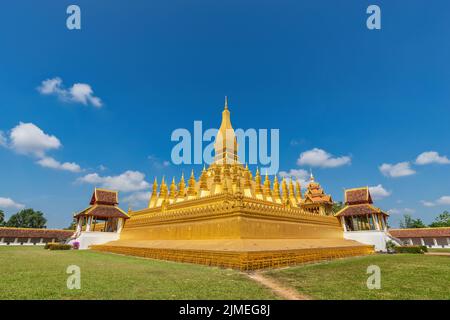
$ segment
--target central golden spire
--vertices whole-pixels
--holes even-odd
[[[226,95],[225,98],[224,109],[222,112],[222,119],[220,127],[217,134],[214,146],[215,150],[215,164],[222,164],[225,162],[231,164],[237,162],[237,141],[233,127],[231,123],[230,114],[228,107],[228,99]]]

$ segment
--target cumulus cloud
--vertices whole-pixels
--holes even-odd
[[[385,163],[380,166],[379,169],[382,174],[388,177],[393,177],[393,178],[412,175],[416,173],[416,171],[412,169],[409,162],[399,162],[401,163],[393,164],[387,164]]]
[[[124,202],[127,203],[132,206],[136,206],[148,203],[149,200],[151,195],[151,192],[147,192],[141,191],[139,192],[135,192],[131,194],[123,199]]]
[[[65,88],[63,85],[62,79],[58,77],[44,80],[41,84],[37,89],[41,94],[46,95],[55,95],[60,99],[65,102],[69,102],[80,103],[84,105],[91,105],[98,108],[102,107],[103,104],[100,98],[95,96],[92,88],[89,84],[83,83],[77,83],[73,84],[71,88]]]
[[[450,159],[449,159],[445,156],[440,156],[438,152],[432,151],[428,151],[420,154],[416,159],[415,163],[418,165],[425,165],[434,163],[439,164],[450,164]]]
[[[88,174],[76,180],[81,183],[86,183],[100,186],[104,188],[113,189],[118,191],[129,192],[138,191],[143,190],[149,188],[149,183],[145,181],[145,175],[138,171],[131,171],[129,170],[119,175],[113,176],[101,176],[97,173]]]
[[[369,187],[369,190],[373,200],[380,200],[391,195],[392,193],[393,192],[386,190],[381,184],[377,184],[379,185]]]
[[[10,198],[8,198],[0,197],[0,208],[9,209],[22,209],[26,206],[22,204],[16,202]]]
[[[82,171],[79,165],[73,162],[67,162],[61,163],[55,159],[47,155],[48,152],[55,149],[59,149],[62,145],[59,139],[53,135],[50,135],[46,133],[41,129],[32,123],[23,123],[21,122],[11,130],[8,137],[1,132],[0,133],[0,145],[8,148],[18,153],[34,157],[39,159],[35,162],[43,167],[67,171],[76,172]]]
[[[6,147],[7,145],[7,140],[5,135],[3,131],[0,131],[0,146]]]
[[[331,168],[337,167],[345,165],[349,165],[351,162],[351,158],[348,156],[335,157],[331,154],[323,150],[318,148],[314,148],[314,149],[306,151],[301,153],[297,161],[297,165],[304,165],[316,167]]]
[[[450,196],[443,196],[438,199],[434,201],[428,201],[422,200],[421,202],[424,206],[431,207],[439,205],[443,205],[445,206],[450,205]]]
[[[391,214],[399,215],[400,214],[411,214],[415,212],[415,210],[410,208],[395,208],[388,210],[388,213]]]
[[[301,169],[291,169],[287,172],[288,171],[281,171],[279,172],[279,176],[282,178],[290,178],[293,180],[298,180],[302,185],[307,183],[309,177],[309,173],[305,170]]]
[[[51,157],[45,157],[41,159],[36,162],[43,167],[51,168],[53,169],[69,171],[74,172],[81,172],[81,168],[78,164],[71,162],[66,162],[62,163],[58,161]]]
[[[170,162],[166,160],[162,160],[157,157],[154,155],[150,155],[149,154],[148,159],[153,167],[157,169],[162,169],[167,167],[170,166]]]
[[[43,157],[48,150],[61,148],[61,144],[58,138],[52,135],[49,135],[45,133],[38,127],[32,123],[24,123],[20,122],[17,126],[12,129],[10,135],[10,148],[19,153],[24,154],[31,154],[39,157]]]

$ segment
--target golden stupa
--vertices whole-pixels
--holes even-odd
[[[160,259],[219,266],[247,270],[285,266],[305,262],[368,254],[373,253],[373,247],[343,238],[343,230],[337,218],[332,215],[332,198],[325,193],[312,175],[303,197],[300,184],[282,179],[281,184],[275,175],[273,185],[266,174],[264,180],[257,169],[254,178],[248,167],[240,163],[237,154],[238,147],[231,122],[227,101],[225,101],[221,125],[216,138],[214,163],[203,169],[197,181],[193,171],[186,183],[183,174],[177,185],[174,178],[169,185],[163,178],[159,189],[155,178],[148,208],[136,211],[129,211],[130,218],[126,223],[120,235],[120,240],[90,247],[95,250]]]

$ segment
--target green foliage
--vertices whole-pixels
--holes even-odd
[[[396,246],[394,249],[396,253],[405,253],[418,254],[422,254],[428,251],[427,247],[425,246]]]
[[[76,228],[77,223],[76,219],[73,219],[70,225],[66,228],[63,229],[65,230],[75,230]]]
[[[414,219],[410,216],[412,215],[405,214],[402,221],[400,221],[400,228],[425,228],[426,226],[422,221],[421,219]]]
[[[46,223],[47,221],[42,212],[38,211],[34,211],[33,209],[24,209],[13,215],[10,218],[6,224],[7,227],[26,228],[46,228]]]
[[[344,205],[342,201],[338,201],[340,202],[334,202],[333,205],[332,209],[334,213],[336,213],[342,209],[343,207],[344,209]]]
[[[5,216],[4,212],[0,209],[0,227],[4,226],[5,221],[4,220]]]
[[[386,248],[388,252],[394,252],[396,247],[397,247],[395,243],[393,241],[389,240],[386,243]]]
[[[445,211],[437,217],[434,222],[429,225],[431,227],[450,227],[450,212],[446,211]]]
[[[72,246],[68,244],[54,243],[47,243],[44,248],[46,249],[53,250],[69,250],[73,247]]]

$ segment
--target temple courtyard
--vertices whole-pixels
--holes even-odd
[[[352,257],[326,262],[302,265],[293,267],[260,271],[250,274],[228,269],[118,255],[87,250],[53,251],[45,250],[41,247],[6,247],[0,247],[0,269],[2,277],[0,284],[0,299],[283,299],[291,296],[312,299],[450,299],[450,256],[441,256],[402,254],[378,254],[360,257]],[[366,281],[369,276],[366,272],[369,265],[378,265],[381,270],[381,289],[367,290]],[[81,289],[67,290],[66,280],[70,276],[66,272],[69,265],[76,265],[80,267],[81,275]],[[265,281],[258,281],[258,277]]]

